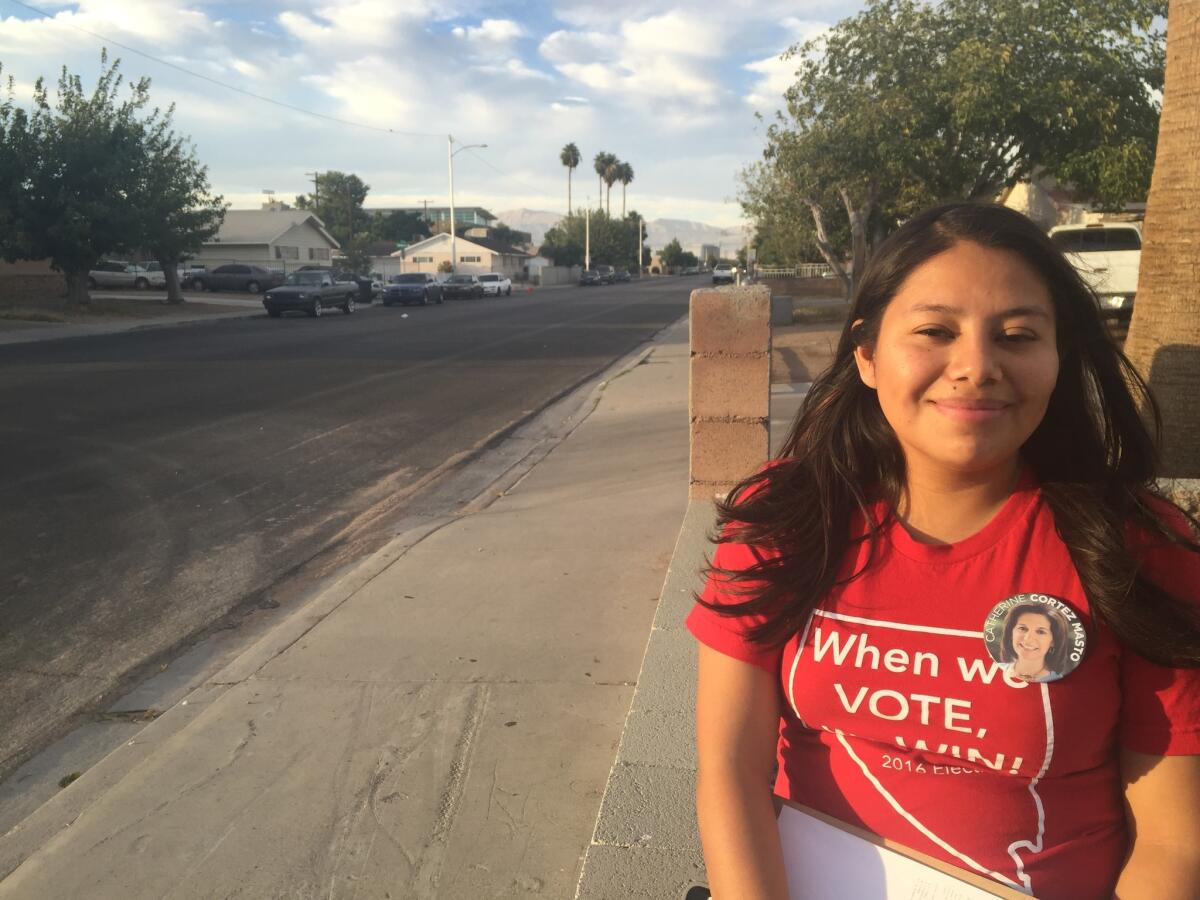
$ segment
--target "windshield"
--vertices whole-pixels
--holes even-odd
[[[389,283],[396,284],[424,284],[426,276],[423,274],[402,274],[389,277]]]
[[[296,272],[288,276],[285,283],[291,285],[319,285],[324,277],[322,272]]]
[[[500,276],[493,274],[487,274],[479,276],[479,280],[488,282],[500,280]]]
[[[472,280],[472,276],[464,275],[456,275],[449,279],[450,283],[461,284],[469,284]]]

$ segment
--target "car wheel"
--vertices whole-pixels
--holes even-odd
[[[246,287],[247,291],[253,294],[258,294],[260,290],[260,286],[258,282],[252,280],[247,283]]]
[[[149,287],[149,283],[147,279],[138,277],[140,278],[135,279],[134,286],[135,290],[144,290]]]
[[[314,301],[309,314],[312,317],[321,317],[324,310],[321,302],[319,299]]]
[[[269,317],[274,318],[280,318],[282,311],[277,309],[268,309],[267,312]]]
[[[87,280],[87,286],[89,290],[93,290],[97,289],[97,283],[94,278],[89,276]]]
[[[441,305],[444,301],[443,293],[440,290],[437,295],[437,301],[436,299],[437,304]]]
[[[506,292],[506,296],[510,296],[512,292],[512,288],[511,285],[507,287]]]
[[[422,295],[420,302],[420,306],[427,306],[429,302],[428,291],[424,291]]]
[[[347,315],[353,314],[356,308],[354,299],[349,297],[342,307],[343,313]]]

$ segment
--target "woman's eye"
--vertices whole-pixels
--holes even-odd
[[[1031,332],[1025,331],[1007,331],[1002,335],[1002,339],[1007,342],[1025,342],[1037,340],[1037,336]]]
[[[927,326],[916,331],[917,334],[939,339],[948,339],[953,337],[953,334],[946,328],[938,326]]]

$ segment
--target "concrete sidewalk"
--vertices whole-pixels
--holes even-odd
[[[11,830],[0,841],[0,897],[460,897],[572,896],[629,706],[663,579],[688,501],[687,322],[680,321],[594,392],[591,414],[556,425],[567,437],[484,489],[453,518],[424,520],[414,509],[403,534],[324,591]]]

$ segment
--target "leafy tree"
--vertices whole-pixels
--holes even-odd
[[[583,215],[568,215],[547,232],[539,253],[561,266],[583,265],[585,256],[585,230],[590,227],[590,261],[623,268],[636,269],[638,226],[636,218],[614,219],[600,212],[590,214],[590,225]]]
[[[572,142],[565,145],[560,153],[560,161],[568,170],[568,205],[567,210],[569,215],[573,209],[571,197],[571,175],[574,169],[578,167],[581,161],[581,154],[576,144]]]
[[[53,106],[43,79],[36,80],[32,112],[27,115],[7,101],[0,109],[0,130],[5,146],[2,156],[18,175],[6,178],[11,205],[5,215],[15,223],[14,232],[0,239],[5,259],[46,258],[66,278],[68,304],[87,304],[87,274],[105,253],[132,250],[138,233],[137,212],[129,200],[138,178],[137,168],[142,160],[143,127],[138,117],[149,101],[149,81],[143,78],[132,84],[125,100],[118,99],[123,80],[119,73],[119,60],[109,65],[106,52],[101,55],[102,70],[94,91],[85,94],[81,80],[62,69]]]
[[[669,267],[677,267],[685,265],[685,252],[682,248],[677,238],[672,238],[672,240],[666,244],[660,252],[660,257],[665,265]]]
[[[375,213],[370,216],[368,231],[372,239],[399,242],[412,242],[431,235],[429,225],[420,213],[408,210],[393,210],[385,213]]]
[[[514,246],[524,242],[526,236],[502,222],[498,222],[493,226],[491,226],[491,235],[493,239]]]
[[[438,265],[437,270],[440,273],[453,273],[453,266],[450,260],[446,260],[442,260]]]
[[[141,146],[141,160],[136,169],[137,180],[128,199],[135,213],[136,234],[132,238],[133,244],[150,253],[160,263],[166,282],[168,303],[182,303],[177,266],[184,257],[199,250],[202,244],[218,233],[226,208],[221,197],[211,195],[206,167],[199,163],[189,142],[174,133],[171,127],[174,106],[163,115],[155,112],[146,123]]]
[[[296,204],[299,208],[313,211],[324,223],[327,229],[341,245],[349,244],[357,233],[369,231],[370,226],[363,205],[370,188],[356,175],[333,170],[319,174],[315,193],[297,196]]]
[[[788,55],[798,61],[797,79],[785,95],[787,109],[769,129],[763,164],[743,171],[743,206],[756,217],[762,239],[764,222],[792,233],[765,240],[763,244],[811,243],[845,279],[839,260],[851,252],[858,272],[869,247],[915,210],[939,201],[990,197],[1039,168],[1111,207],[1145,196],[1159,113],[1153,90],[1162,86],[1162,34],[1153,29],[1154,16],[1166,9],[1161,0],[1086,0],[1076,3],[1029,3],[1024,0],[946,0],[936,5],[909,0],[872,0],[863,12],[839,23],[822,38],[792,47]],[[812,223],[803,230],[787,223],[795,221],[797,201]],[[836,223],[838,208],[845,214],[845,230]]]
[[[364,235],[360,234],[341,246],[341,258],[340,267],[345,271],[357,275],[365,275],[370,271],[371,259],[369,252],[370,239]]]

